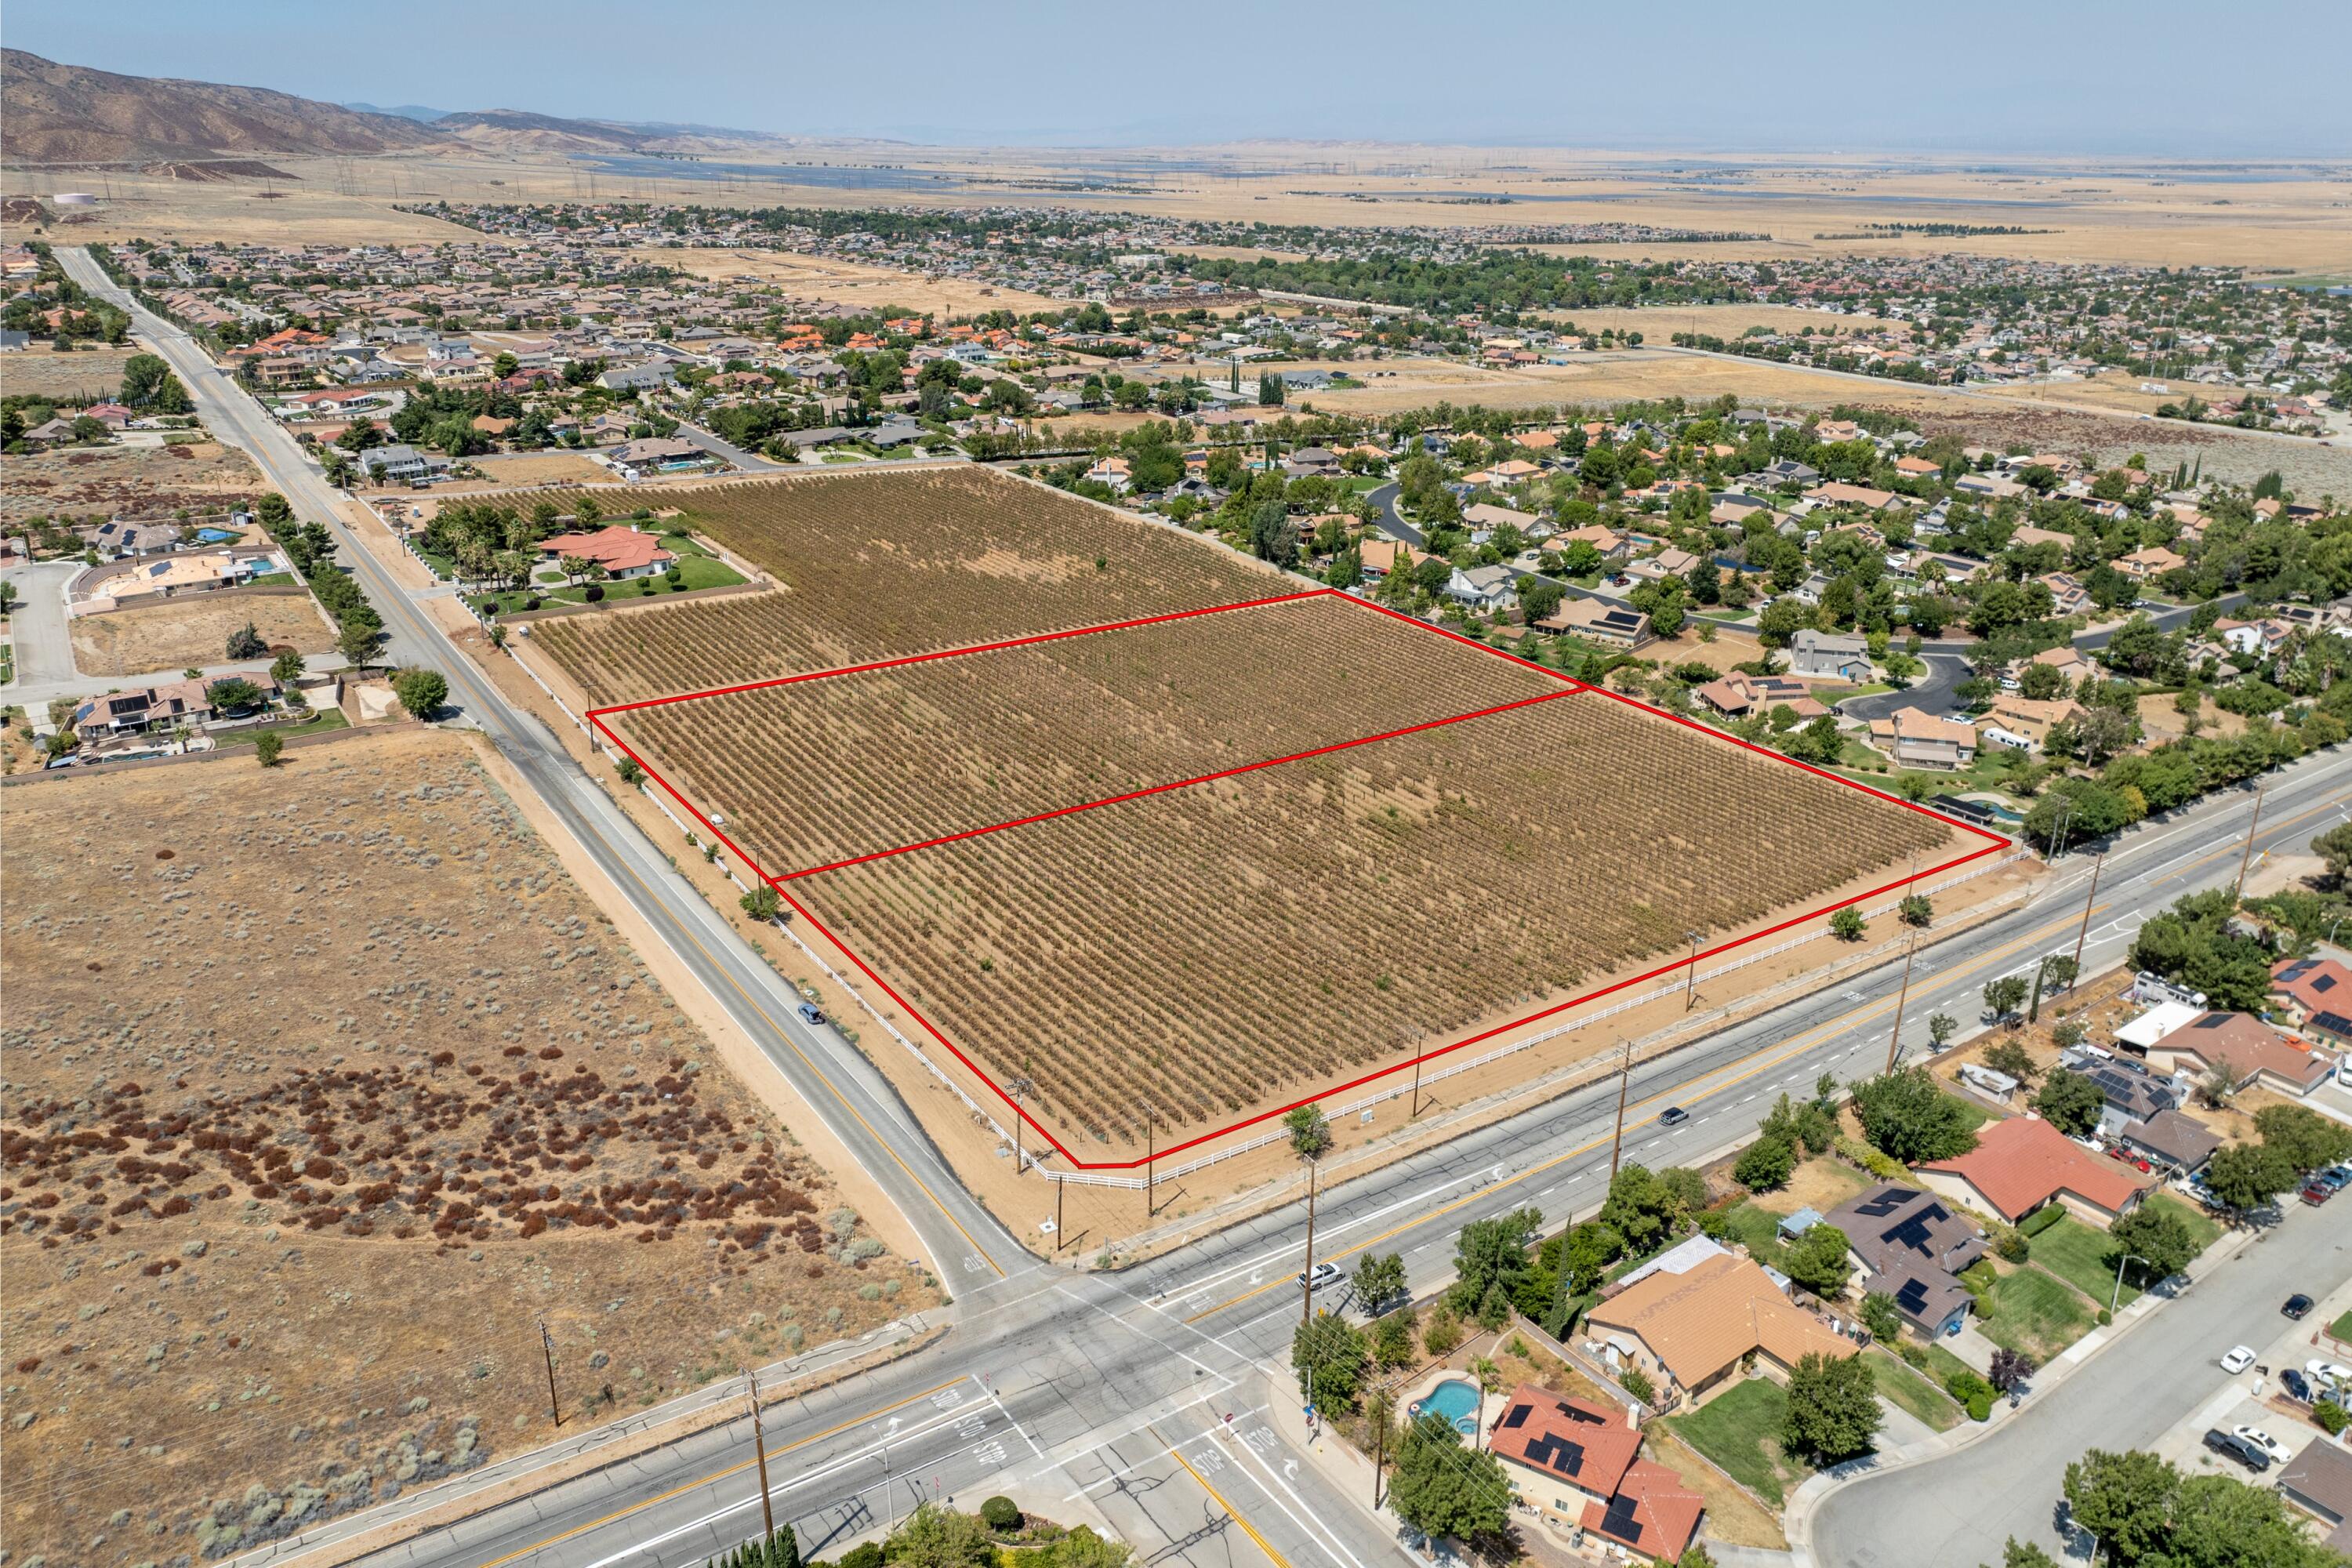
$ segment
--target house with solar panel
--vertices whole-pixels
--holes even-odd
[[[1847,1237],[1849,1255],[1857,1270],[1854,1285],[1864,1292],[1883,1292],[1893,1299],[1907,1323],[1928,1337],[1958,1332],[1970,1312],[1973,1298],[1957,1276],[1984,1256],[1989,1244],[1984,1231],[1934,1192],[1900,1183],[1884,1181],[1827,1215],[1827,1222]]]
[[[1706,1506],[1674,1470],[1640,1457],[1644,1438],[1630,1410],[1622,1412],[1531,1384],[1516,1388],[1490,1438],[1490,1448],[1503,1463],[1518,1507],[1579,1550],[1599,1549],[1616,1559],[1635,1563],[1679,1559],[1699,1530]]]
[[[2352,1046],[2352,970],[2331,958],[2284,959],[2273,967],[2271,995],[2290,1023],[2300,1031],[2341,1048]]]

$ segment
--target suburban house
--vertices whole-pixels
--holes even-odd
[[[2060,723],[2079,723],[2086,715],[2084,710],[2070,700],[2032,700],[2012,693],[2001,693],[1995,700],[1985,719],[1989,738],[2019,750],[2037,751],[2045,746],[2051,730]]]
[[[1699,563],[1698,556],[1670,545],[1654,556],[1633,563],[1626,568],[1628,575],[1647,580],[1660,580],[1669,575],[1682,576],[1695,569]]]
[[[2070,643],[2041,651],[2011,666],[2004,687],[2021,679],[2024,669],[2032,665],[2047,666],[2055,669],[2072,685],[2078,684],[2083,679],[2096,677],[2100,672],[2096,665]]]
[[[2186,1083],[2174,1077],[2153,1072],[2139,1062],[2105,1054],[2074,1051],[2062,1054],[2062,1066],[2094,1083],[2101,1091],[2104,1103],[2096,1131],[2108,1136],[2116,1136],[2127,1125],[2180,1107],[2188,1097]]]
[[[1915,706],[1901,709],[1888,718],[1870,721],[1870,743],[1905,768],[1959,771],[1973,765],[1979,740],[1974,727],[1964,722],[1928,714]]]
[[[2240,1087],[2256,1086],[2299,1099],[2324,1084],[2336,1063],[2296,1037],[2285,1035],[2248,1014],[2208,1011],[2149,1045],[2146,1059],[2155,1071],[2201,1074],[2225,1062]]]
[[[2352,970],[2332,959],[2307,958],[2284,960],[2273,967],[2272,994],[2294,1026],[2341,1046],[2352,1044]]]
[[[1446,597],[1472,608],[1492,610],[1502,606],[1510,597],[1515,574],[1508,569],[1498,564],[1454,569],[1444,589]]]
[[[1360,545],[1361,568],[1367,580],[1377,581],[1386,576],[1391,571],[1401,568],[1408,571],[1434,557],[1401,542],[1370,539]]]
[[[2137,582],[2143,583],[2187,564],[2186,558],[2168,549],[2158,546],[2118,557],[2113,563],[2117,570]]]
[[[1931,1192],[1900,1183],[1880,1183],[1826,1216],[1825,1222],[1844,1234],[1860,1272],[1860,1289],[1890,1294],[1908,1322],[1930,1338],[1955,1329],[1969,1313],[1973,1298],[1956,1277],[1981,1258],[1988,1247],[1985,1233]]]
[[[658,537],[631,527],[615,524],[587,533],[575,532],[553,536],[540,542],[541,556],[551,562],[569,557],[583,558],[601,567],[611,579],[625,579],[655,575],[666,570],[677,556],[660,545]]]
[[[1087,480],[1106,485],[1117,494],[1126,494],[1133,486],[1129,461],[1123,457],[1110,456],[1099,459],[1087,468],[1082,477]]]
[[[2221,1139],[2201,1122],[2175,1109],[2166,1109],[2143,1121],[2129,1122],[2116,1135],[2123,1147],[2174,1172],[2191,1174],[2202,1169],[2221,1145]]]
[[[1591,641],[1630,649],[1637,647],[1651,640],[1650,616],[1628,605],[1596,598],[1565,597],[1552,614],[1534,622],[1537,630],[1556,635],[1570,635]]]
[[[1490,1449],[1503,1463],[1517,1500],[1579,1543],[1588,1535],[1632,1552],[1642,1561],[1673,1561],[1679,1558],[1697,1531],[1706,1506],[1674,1472],[1640,1458],[1643,1436],[1629,1416],[1531,1384],[1516,1388],[1490,1438]]]
[[[708,461],[706,453],[693,443],[680,437],[638,438],[625,442],[605,453],[605,461],[633,478]]]
[[[1979,1130],[1977,1148],[1955,1158],[1925,1163],[1916,1169],[1919,1179],[1928,1187],[1953,1201],[1979,1208],[2014,1224],[2051,1202],[2063,1203],[2074,1214],[2103,1226],[2136,1207],[2146,1191],[2120,1164],[2089,1152],[2039,1118],[2016,1117],[1987,1123]]]
[[[2315,1436],[2287,1463],[2275,1482],[2277,1491],[2289,1504],[2314,1517],[2326,1532],[2323,1542],[2338,1552],[2352,1553],[2352,1453],[2326,1436]]]
[[[1858,683],[1867,681],[1871,673],[1871,662],[1866,637],[1857,634],[1834,634],[1806,627],[1796,632],[1791,643],[1791,673],[1797,676],[1841,679]]]
[[[194,725],[209,721],[214,715],[211,699],[202,679],[179,679],[150,687],[110,693],[85,700],[76,708],[70,722],[75,736],[87,742],[119,734],[142,732],[157,727],[171,728],[183,723]]]
[[[1743,1359],[1753,1352],[1762,1363],[1783,1376],[1808,1352],[1841,1357],[1857,1352],[1859,1346],[1790,1300],[1784,1288],[1753,1260],[1727,1255],[1706,1259],[1683,1273],[1655,1273],[1591,1309],[1584,1322],[1589,1350],[1615,1370],[1640,1369],[1661,1391],[1678,1391],[1692,1403],[1701,1402],[1738,1382]]]
[[[1787,705],[1801,721],[1826,715],[1830,710],[1811,696],[1810,688],[1783,676],[1759,677],[1736,672],[1694,689],[1693,696],[1704,706],[1725,718],[1738,719]]]
[[[413,483],[428,478],[437,466],[435,461],[406,444],[391,444],[367,448],[357,454],[354,460],[370,480],[381,483]]]

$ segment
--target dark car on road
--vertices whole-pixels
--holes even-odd
[[[2309,1296],[2298,1292],[2286,1300],[2282,1308],[2283,1314],[2292,1320],[2301,1320],[2310,1311],[2315,1303]]]
[[[2265,1472],[2272,1465],[2270,1455],[2258,1446],[2223,1429],[2214,1428],[2204,1434],[2203,1443],[2207,1448],[2226,1458],[2232,1458],[2254,1473]]]

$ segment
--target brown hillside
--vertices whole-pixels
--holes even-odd
[[[268,89],[165,79],[138,78],[53,62],[19,49],[0,50],[0,116],[7,124],[10,160],[31,163],[103,162],[165,157],[196,152],[239,153],[370,153],[447,143],[447,137],[431,128],[396,116],[360,112]]]

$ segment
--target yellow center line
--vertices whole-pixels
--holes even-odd
[[[1290,1568],[1287,1559],[1269,1543],[1255,1527],[1194,1468],[1174,1447],[1171,1446],[1166,1450],[1247,1535],[1277,1568]],[[1160,1437],[1160,1434],[1153,1428],[1153,1436]]]
[[[679,922],[678,931],[742,998],[744,1002],[803,1062],[880,1149],[890,1158],[1000,1279],[1006,1278],[1006,1272],[971,1235],[917,1173],[835,1085],[828,1075],[805,1054],[777,1022],[695,935],[691,929]],[[659,899],[625,859],[620,867],[658,906]],[[945,1273],[945,1260],[941,1259],[941,1273]]]
[[[692,1491],[752,1468],[757,1459],[746,1460],[686,1483],[482,1564],[480,1568],[499,1568]],[[780,1457],[837,1435],[850,1428],[950,1389],[965,1380],[961,1374],[943,1383],[772,1451],[772,1457]]]
[[[2159,880],[2176,880],[2210,861],[2231,854],[2242,854],[2242,840],[2210,852],[2168,874]],[[2340,803],[2330,799],[2291,816],[2265,825],[2274,829],[2291,826],[2306,818],[2336,808]]]
[[[1360,1242],[1325,1256],[1320,1261],[1335,1261],[1357,1255],[1414,1228],[1489,1197],[1500,1190],[1544,1173],[1611,1142],[1610,1138],[1596,1138],[1486,1187],[1483,1187]],[[1712,1098],[1800,1055],[1862,1019],[1890,1008],[1892,999],[1882,999],[1856,1008],[1801,1035],[1786,1049],[1757,1060],[1753,1066],[1706,1089],[1683,1097],[1693,1103]],[[1997,961],[2034,942],[2074,925],[2079,918],[2071,916],[2021,936],[1944,973],[1946,978],[1958,978]],[[1276,1279],[1244,1292],[1185,1319],[1187,1324],[1199,1322],[1268,1291],[1296,1286],[1296,1279]],[[1678,1089],[1659,1092],[1633,1104],[1643,1107],[1680,1092]],[[1628,1121],[1628,1132],[1650,1123],[1652,1117]],[[2099,905],[2093,913],[2111,906]]]

